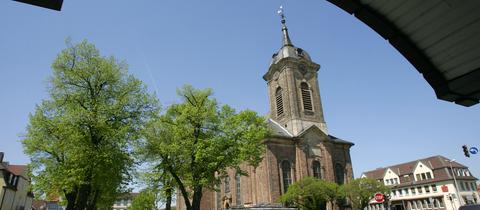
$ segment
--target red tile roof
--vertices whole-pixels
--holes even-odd
[[[444,157],[439,155],[436,156],[428,157],[429,158],[420,159],[408,162],[377,169],[362,173],[367,177],[375,179],[383,179],[385,172],[389,168],[399,176],[402,178],[403,175],[407,175],[412,174],[416,166],[419,161],[421,162],[433,170],[436,177],[435,180],[441,180],[450,179],[450,175],[445,171],[436,169],[449,168],[450,166],[450,159]],[[457,162],[453,161],[451,166],[454,168],[462,168],[466,169],[467,167]],[[475,177],[471,176],[466,179],[476,179]]]
[[[9,171],[16,175],[21,175],[27,170],[27,166],[25,165],[8,165],[7,168]]]

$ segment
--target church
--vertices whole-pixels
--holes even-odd
[[[229,171],[228,176],[223,179],[218,191],[212,191],[204,192],[201,203],[201,209],[209,210],[234,209],[289,209],[280,204],[280,196],[285,193],[291,184],[305,177],[310,176],[335,182],[339,184],[346,183],[353,179],[353,172],[350,154],[350,149],[354,144],[329,134],[324,118],[318,82],[318,72],[321,66],[313,62],[308,53],[301,48],[294,46],[289,36],[282,10],[280,12],[282,19],[282,47],[273,55],[268,70],[263,77],[267,84],[270,110],[268,116],[268,121],[272,130],[272,135],[263,141],[266,146],[263,160],[257,168],[246,165],[241,166],[242,170],[248,172],[248,176],[242,176],[233,170]],[[323,209],[330,210],[346,209],[344,205],[327,204]],[[186,209],[181,197],[177,201],[177,209]]]

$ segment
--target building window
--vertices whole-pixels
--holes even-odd
[[[422,173],[421,175],[422,179],[420,180],[425,180],[426,178],[426,177],[425,173]]]
[[[420,181],[421,179],[420,174],[416,174],[416,181]]]
[[[282,168],[283,186],[284,193],[286,193],[290,184],[292,183],[291,176],[291,167],[290,162],[285,160],[286,161],[282,161],[281,168]]]
[[[312,165],[313,175],[316,178],[321,179],[321,165],[319,161],[313,161]]]
[[[432,179],[431,173],[429,172],[426,173],[427,179]]]
[[[439,204],[439,207],[443,208],[444,206],[444,204],[443,197],[438,200]]]
[[[425,186],[424,185],[425,193],[430,193],[430,190],[429,186]]]
[[[465,185],[464,187],[463,182],[460,182],[461,191],[465,191]]]
[[[335,166],[335,179],[336,183],[342,185],[344,182],[344,176],[345,176],[344,172],[344,168],[341,164],[337,163]]]
[[[236,204],[237,206],[242,204],[241,197],[241,177],[240,173],[237,172],[236,175]]]
[[[230,177],[228,176],[224,178],[224,191],[225,193],[229,193],[230,191]]]
[[[416,194],[415,188],[411,188],[411,192],[413,196],[414,195]]]
[[[284,112],[283,103],[282,92],[282,88],[280,87],[278,87],[275,94],[276,102],[277,117],[282,115]]]
[[[422,187],[417,187],[418,193],[418,194],[422,194]]]
[[[413,201],[412,203],[411,201],[412,207],[412,209],[417,209],[417,206],[415,201]]]
[[[300,86],[301,86],[301,90],[303,105],[304,111],[313,111],[312,100],[312,96],[311,91],[307,83],[303,82],[302,82]]]
[[[434,184],[431,185],[432,189],[433,192],[437,192],[437,186]]]
[[[477,187],[475,182],[472,182],[470,183],[473,190],[474,192]]]

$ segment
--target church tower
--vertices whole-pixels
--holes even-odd
[[[295,136],[311,126],[315,125],[327,134],[327,129],[324,118],[319,89],[317,75],[320,65],[313,62],[308,53],[301,48],[294,46],[290,39],[285,21],[285,17],[283,13],[283,8],[278,12],[281,16],[283,39],[282,46],[278,52],[274,53],[267,73],[263,77],[268,84],[270,107],[269,118],[278,123]]]
[[[256,166],[252,166],[245,163],[240,165],[240,171],[236,168],[229,168],[226,177],[222,177],[215,191],[208,189],[204,191],[201,203],[201,209],[211,210],[240,209],[262,209],[289,210],[291,206],[280,202],[281,196],[286,193],[292,184],[306,177],[312,177],[342,184],[350,182],[353,178],[353,171],[350,153],[350,149],[354,144],[349,141],[338,138],[328,133],[324,118],[317,77],[320,65],[313,62],[307,52],[300,48],[293,45],[288,33],[282,8],[279,12],[281,17],[283,40],[282,46],[273,56],[267,72],[263,77],[268,87],[270,109],[268,123],[271,129],[271,134],[262,141],[265,147],[262,161]],[[319,204],[319,210],[340,210],[351,209],[347,203],[336,202]],[[177,209],[185,210],[182,196],[178,193],[177,204]],[[246,176],[239,172],[246,172]]]

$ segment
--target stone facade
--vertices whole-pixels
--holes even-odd
[[[320,66],[312,61],[307,52],[300,48],[293,46],[288,36],[288,31],[283,20],[283,45],[278,52],[272,56],[272,61],[267,72],[263,77],[267,83],[270,103],[269,122],[273,132],[272,136],[264,140],[265,148],[264,158],[260,165],[256,168],[246,165],[241,166],[242,170],[248,172],[249,176],[238,176],[235,170],[230,170],[227,177],[223,179],[217,191],[205,191],[201,203],[201,209],[216,210],[225,209],[226,204],[231,208],[262,209],[288,209],[280,204],[280,196],[284,194],[289,185],[307,176],[313,176],[343,184],[353,179],[353,172],[350,154],[350,148],[354,144],[328,134],[327,127],[324,119],[317,74]],[[183,198],[179,196],[177,202],[177,209],[181,210],[185,209]],[[344,206],[335,206],[328,204],[324,209],[335,210],[346,208]]]

